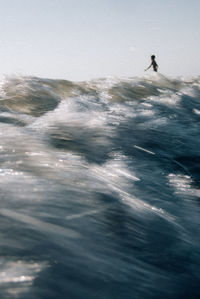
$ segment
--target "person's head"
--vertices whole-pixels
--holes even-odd
[[[155,55],[152,55],[151,58],[153,61],[155,59]]]

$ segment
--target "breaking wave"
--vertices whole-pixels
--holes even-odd
[[[200,156],[200,78],[167,78],[159,73],[141,78],[106,78],[93,80],[86,82],[72,82],[64,80],[54,80],[31,77],[8,77],[3,80],[0,87],[0,154],[1,204],[0,215],[1,255],[0,259],[1,269],[0,280],[1,298],[44,298],[97,299],[108,298],[118,299],[141,298],[145,299],[156,298],[199,298],[200,248],[199,238]]]

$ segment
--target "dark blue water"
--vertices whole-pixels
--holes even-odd
[[[74,299],[139,299],[200,298],[200,222],[199,218],[200,206],[200,140],[199,136],[200,122],[200,79],[167,78],[159,74],[141,78],[130,78],[122,79],[110,78],[78,83],[61,80],[51,80],[28,77],[7,78],[2,82],[0,96],[0,264],[0,298],[39,299],[69,298]]]

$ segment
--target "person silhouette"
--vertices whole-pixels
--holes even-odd
[[[146,69],[144,70],[146,71],[151,68],[152,65],[153,67],[153,69],[156,73],[158,69],[158,66],[155,60],[155,55],[152,55],[151,58],[152,61],[149,67]]]

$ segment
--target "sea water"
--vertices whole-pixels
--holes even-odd
[[[115,78],[111,77],[81,82],[75,82],[28,77],[7,77],[1,82],[0,91],[0,269],[0,299],[40,299],[131,299],[200,298],[200,136],[200,78],[168,78],[159,74],[155,74],[141,78]]]

